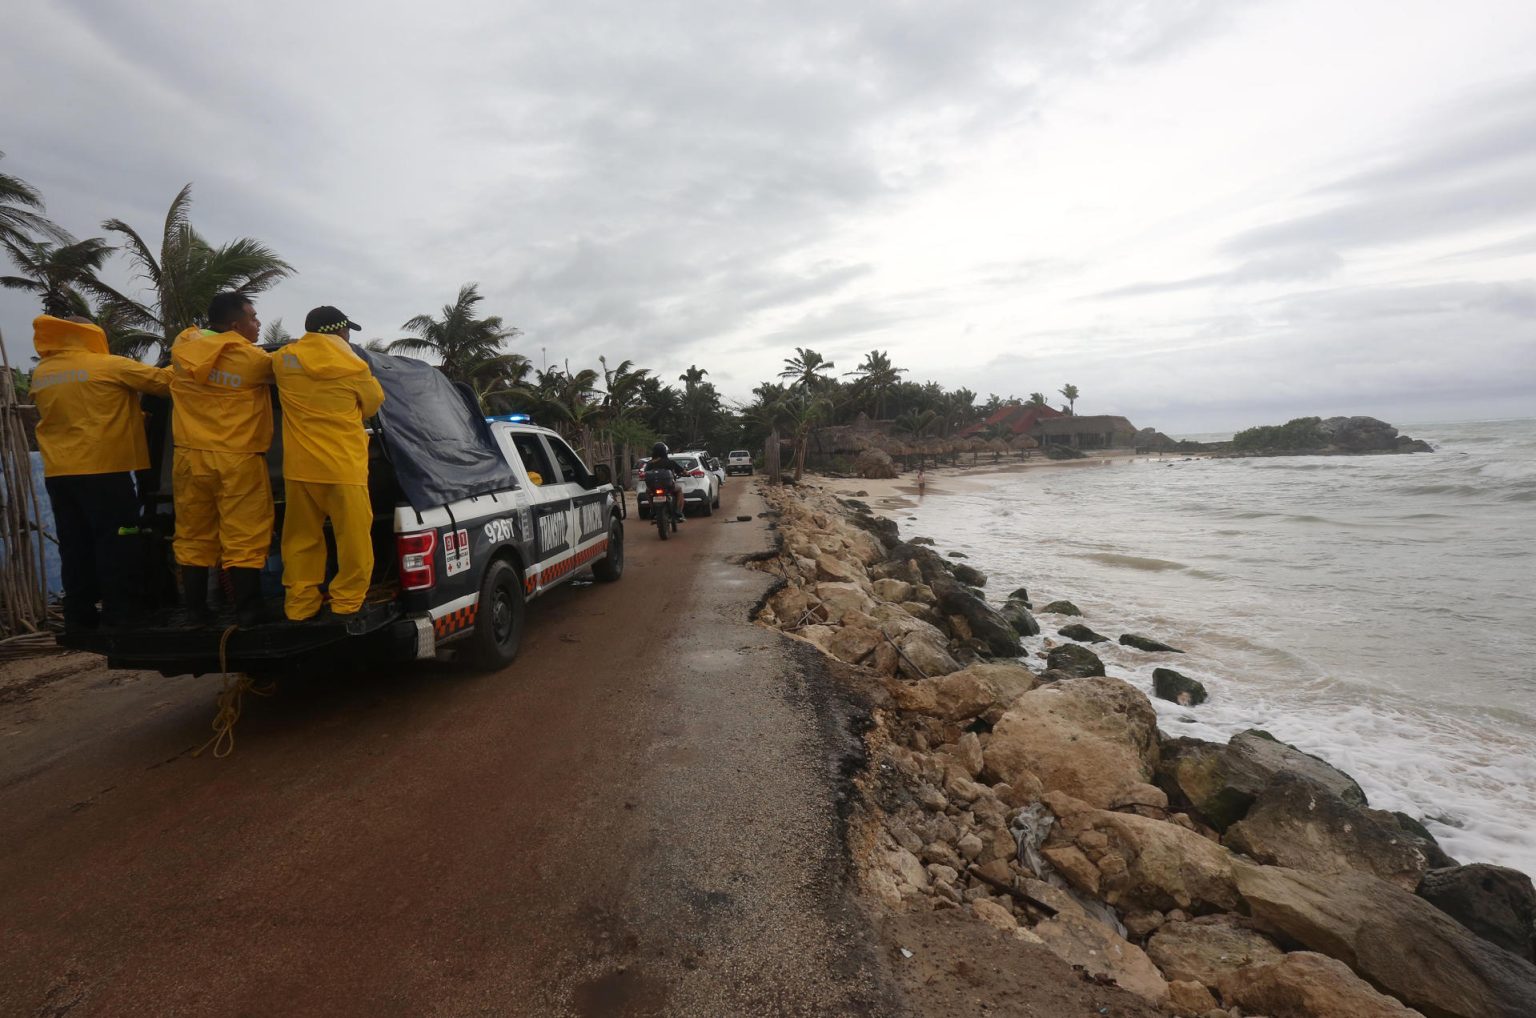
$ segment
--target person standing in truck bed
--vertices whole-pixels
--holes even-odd
[[[334,306],[322,306],[308,312],[304,336],[270,354],[283,413],[284,474],[286,501],[281,550],[284,563],[285,615],[292,621],[310,620],[320,614],[327,557],[324,524],[329,517],[336,546],[338,570],[328,587],[330,615],[344,620],[356,616],[365,601],[373,566],[371,537],[372,511],[368,490],[368,438],[362,423],[382,406],[384,393],[365,362],[351,348],[344,337],[359,327]]]
[[[187,329],[177,337],[171,352],[174,453],[172,473],[175,516],[174,554],[181,568],[185,605],[194,626],[211,622],[207,601],[210,568],[222,563],[231,576],[239,625],[246,628],[266,621],[261,600],[260,573],[270,552],[274,519],[273,501],[266,460],[273,433],[270,387],[273,372],[268,355],[256,346],[261,323],[247,295],[233,291],[215,296],[208,309],[208,330]]]
[[[138,394],[167,395],[170,371],[109,353],[104,330],[83,318],[61,318],[46,314],[34,319],[34,346],[40,359],[32,373],[30,391],[41,416],[36,431],[58,539],[64,592],[63,610],[66,629],[92,629],[101,621],[113,627],[134,621],[142,601],[142,555],[124,539],[136,534],[138,504],[132,472],[149,467],[148,447]],[[105,619],[98,618],[97,600],[101,600]]]

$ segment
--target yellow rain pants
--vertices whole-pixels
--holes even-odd
[[[228,568],[262,568],[269,554],[274,520],[273,502],[265,457],[251,454],[175,448],[173,470],[176,516],[174,550],[176,560],[180,565],[210,567],[221,564]]]
[[[355,613],[362,607],[369,585],[374,561],[370,532],[373,516],[366,485],[317,483],[290,479],[286,483],[286,505],[281,547],[284,565],[285,615],[289,620],[300,621],[313,617],[321,608],[322,599],[318,588],[325,578],[327,551],[324,535],[324,521],[329,516],[337,548],[338,571],[328,587],[332,611],[340,616]]]

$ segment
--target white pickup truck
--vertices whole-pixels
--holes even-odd
[[[232,618],[209,628],[191,628],[170,601],[176,594],[168,541],[174,526],[167,471],[150,472],[142,531],[160,537],[150,552],[160,574],[151,587],[162,594],[161,623],[133,630],[103,630],[62,635],[60,644],[106,654],[110,667],[158,670],[168,675],[229,670],[267,674],[434,658],[447,647],[488,668],[504,666],[516,657],[529,601],[580,575],[616,582],[624,571],[624,535],[618,496],[605,466],[591,471],[559,435],[520,416],[482,418],[472,398],[422,362],[368,353],[386,395],[385,406],[370,428],[370,497],[374,506],[375,566],[366,608],[352,621],[280,622],[225,634]],[[281,513],[281,449],[276,446],[268,458]],[[168,459],[169,443],[161,441],[157,458]],[[280,577],[280,564],[270,564],[269,574]]]

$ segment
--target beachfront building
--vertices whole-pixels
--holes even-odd
[[[1062,445],[1081,450],[1112,449],[1130,449],[1136,445],[1136,429],[1126,417],[1111,415],[1078,416],[1059,414],[1047,419],[1037,420],[1030,429],[1030,434],[1044,447]]]
[[[1004,405],[984,420],[970,426],[959,432],[959,437],[968,437],[990,432],[998,424],[1006,426],[1014,436],[1031,435],[1035,425],[1041,421],[1069,416],[1045,404],[1014,404]]]

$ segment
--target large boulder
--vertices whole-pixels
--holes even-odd
[[[1292,942],[1342,961],[1371,984],[1431,1018],[1527,1018],[1536,1013],[1536,966],[1482,939],[1427,902],[1386,881],[1364,873],[1326,875],[1238,861],[1233,866],[1237,888],[1255,921]]]
[[[834,657],[846,663],[856,665],[865,661],[886,639],[879,630],[860,626],[847,625],[837,628],[826,642],[824,649]]]
[[[1220,832],[1244,816],[1254,800],[1276,774],[1291,773],[1310,780],[1353,805],[1366,806],[1366,796],[1354,780],[1325,761],[1278,740],[1262,730],[1251,729],[1235,735],[1224,745],[1186,738],[1165,740],[1158,782],[1176,806],[1187,806]]]
[[[1259,794],[1243,819],[1229,826],[1222,843],[1261,862],[1321,873],[1339,873],[1355,870],[1371,873],[1413,892],[1439,852],[1392,813],[1352,805],[1319,784],[1291,773],[1277,774]]]
[[[1068,600],[1058,600],[1048,603],[1039,610],[1043,613],[1048,613],[1072,616],[1081,616],[1082,613],[1075,604]]]
[[[972,635],[983,642],[993,655],[1004,657],[1015,657],[1024,653],[1024,649],[1014,628],[993,608],[952,578],[943,577],[930,582],[940,609],[946,614],[962,616]]]
[[[1038,778],[1046,790],[1059,790],[1098,808],[1109,808],[1120,801],[1130,784],[1149,782],[1159,761],[1155,711],[1143,693],[1121,680],[1099,677],[1046,685],[1019,696],[995,726],[984,756],[990,780],[1012,783],[1027,774]]]
[[[985,573],[978,569],[962,562],[951,563],[951,570],[957,580],[966,585],[977,588],[984,588],[988,582],[988,578]]]
[[[1099,643],[1108,642],[1108,638],[1100,634],[1083,624],[1079,623],[1073,623],[1058,629],[1058,635],[1081,642],[1090,643]]]
[[[1047,655],[1047,665],[1048,669],[1079,677],[1105,676],[1103,661],[1086,647],[1074,643],[1062,645],[1051,649]]]
[[[901,674],[908,678],[917,679],[948,674],[959,670],[962,666],[948,651],[942,642],[922,631],[909,631],[897,641],[901,652],[898,666]]]
[[[999,610],[999,614],[1014,630],[1021,637],[1040,635],[1041,630],[1039,624],[1030,612],[1028,603],[1020,600],[1010,598]]]
[[[1153,674],[1154,695],[1161,699],[1177,703],[1183,706],[1192,706],[1202,704],[1208,697],[1206,689],[1199,681],[1174,670],[1166,668],[1155,668]]]
[[[1185,653],[1182,650],[1145,636],[1137,634],[1122,634],[1117,641],[1122,645],[1149,652]]]
[[[1153,1002],[1160,1002],[1168,997],[1168,984],[1143,951],[1120,936],[1107,926],[1081,913],[1065,911],[1033,927],[1033,931],[1053,953],[1071,965],[1080,967],[1091,976],[1111,979],[1123,988]]]
[[[1421,1013],[1408,1008],[1394,998],[1381,994],[1342,963],[1319,953],[1303,951],[1288,954],[1269,963],[1251,965],[1230,971],[1222,978],[1219,990],[1226,1005],[1242,1007],[1244,1014],[1261,1014],[1274,1018],[1413,1018]]]
[[[1334,447],[1342,451],[1353,453],[1396,451],[1398,432],[1396,428],[1380,420],[1366,416],[1328,418],[1319,422],[1318,429]]]
[[[1076,888],[1124,911],[1181,910],[1198,913],[1234,911],[1240,904],[1232,873],[1232,856],[1218,845],[1177,824],[1128,813],[1085,808],[1059,816],[1044,844],[1043,853],[1051,862],[1069,861],[1061,872]],[[1060,797],[1048,793],[1047,801],[1060,805]],[[1081,866],[1079,858],[1087,860],[1092,869]]]
[[[899,529],[897,524],[889,518],[860,512],[847,516],[848,522],[868,532],[878,540],[883,547],[888,550],[899,543]]]
[[[822,582],[816,584],[814,588],[815,597],[820,601],[823,616],[830,623],[841,623],[851,612],[861,616],[870,614],[875,606],[874,600],[859,584],[851,582]]]
[[[1167,921],[1153,933],[1147,943],[1147,953],[1169,981],[1194,981],[1215,990],[1224,975],[1243,966],[1268,964],[1281,959],[1284,953],[1271,939],[1256,931],[1241,917],[1228,914],[1200,916],[1190,921]]]
[[[1432,869],[1425,874],[1417,890],[1418,895],[1439,908],[1476,934],[1528,960],[1536,961],[1536,891],[1529,876],[1516,870],[1487,864],[1473,864]]]
[[[891,687],[892,698],[901,709],[953,722],[968,720],[996,707],[1006,707],[1037,686],[1034,674],[1023,665],[1007,662],[978,662],[958,671],[914,682],[894,682]]]

